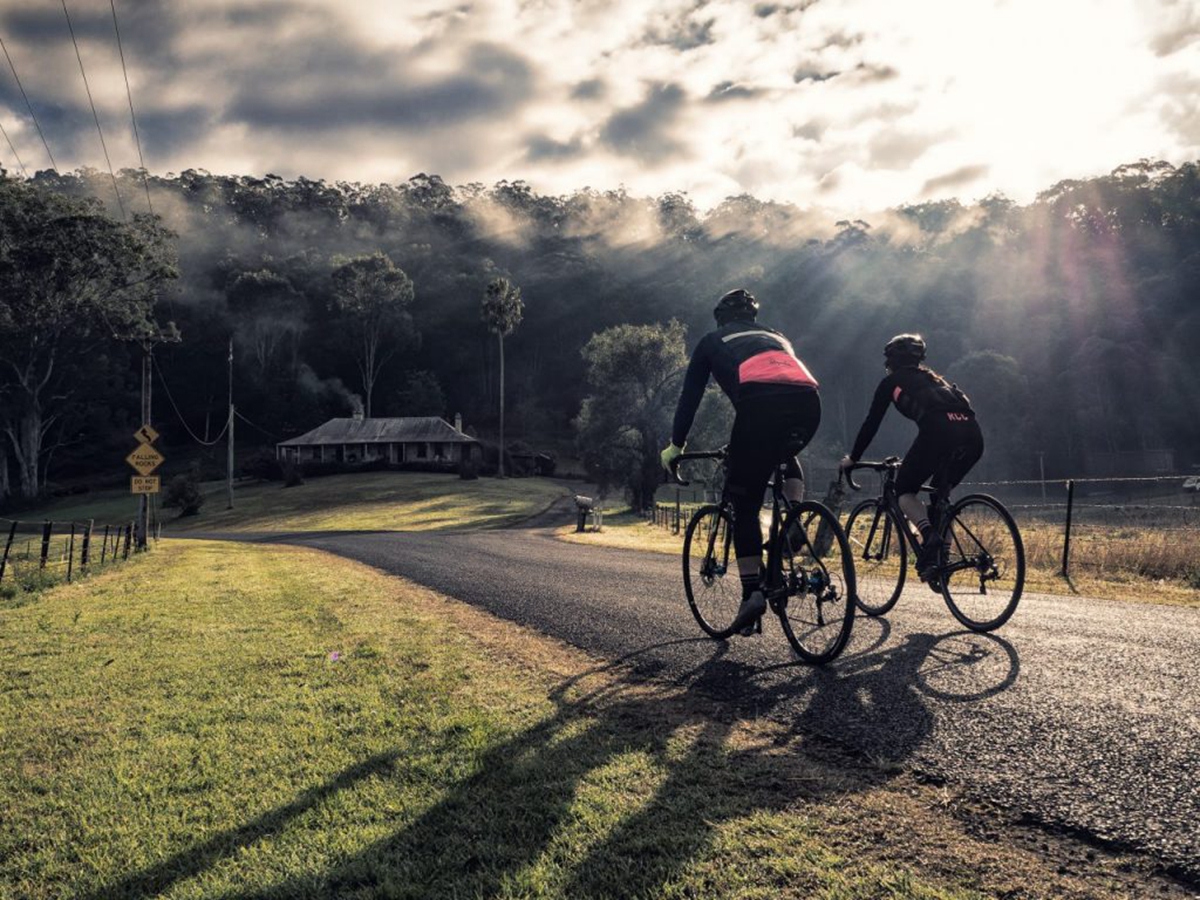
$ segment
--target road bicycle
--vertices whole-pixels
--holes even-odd
[[[855,572],[850,546],[836,516],[822,504],[811,500],[792,505],[783,494],[785,467],[781,461],[770,482],[772,500],[766,549],[768,558],[761,587],[770,609],[778,616],[784,634],[799,658],[813,665],[831,661],[845,648],[850,636],[855,613]],[[732,500],[724,491],[720,502],[703,505],[694,512],[686,528],[682,559],[685,591],[691,611],[701,628],[714,639],[728,639],[742,599],[742,590],[733,543],[734,515]],[[727,460],[727,447],[719,450],[683,453],[672,463],[671,472],[677,484],[688,485],[678,474],[678,464],[694,460]]]
[[[953,616],[971,631],[989,632],[1003,625],[1015,612],[1024,587],[1025,559],[1022,538],[1013,517],[998,499],[982,494],[970,494],[950,503],[949,491],[923,486],[921,490],[932,495],[931,523],[940,548],[935,568],[928,575],[929,588],[942,594]],[[896,456],[877,462],[859,462],[845,469],[846,480],[853,489],[860,490],[852,472],[862,469],[879,472],[883,481],[880,496],[859,502],[850,512],[845,530],[853,551],[858,578],[855,602],[867,615],[880,616],[891,610],[901,595],[908,575],[907,554],[919,555],[920,545],[899,506],[895,480],[902,461]]]

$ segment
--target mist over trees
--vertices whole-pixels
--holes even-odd
[[[809,455],[839,455],[852,438],[882,370],[881,347],[894,332],[921,331],[929,341],[931,364],[964,387],[979,409],[989,448],[982,465],[989,477],[1029,477],[1043,451],[1047,474],[1085,474],[1089,450],[1171,449],[1180,472],[1200,460],[1200,303],[1200,167],[1142,160],[1098,178],[1060,182],[1023,207],[996,195],[969,204],[951,200],[907,205],[861,220],[832,221],[811,210],[739,195],[702,215],[682,193],[649,198],[587,188],[563,197],[541,196],[522,182],[452,187],[430,174],[396,185],[367,185],[185,172],[148,181],[155,211],[178,237],[178,289],[159,295],[155,317],[178,322],[184,342],[160,348],[156,356],[175,400],[194,433],[216,435],[224,416],[227,342],[235,345],[234,402],[259,430],[238,429],[268,444],[350,411],[350,392],[370,393],[373,416],[399,415],[440,403],[485,435],[496,433],[499,415],[498,342],[480,318],[479,299],[498,270],[519,283],[528,302],[521,327],[505,338],[507,437],[566,449],[585,397],[601,398],[605,386],[587,380],[597,361],[580,355],[595,335],[620,326],[678,327],[686,351],[711,327],[711,308],[723,291],[742,285],[760,297],[763,321],[787,333],[821,384],[825,418]],[[121,470],[126,422],[136,419],[137,353],[108,337],[87,354],[88,384],[104,387],[62,402],[71,437],[53,458],[50,479]],[[388,309],[399,313],[370,363],[339,269],[362,258],[385,259],[410,282]],[[27,183],[4,175],[0,191],[38,193],[46,205],[103,201],[118,219],[109,175],[87,170],[68,175],[41,172]],[[13,339],[0,357],[5,427],[17,429],[20,362]],[[156,400],[156,422],[169,445],[189,442],[172,411]],[[907,431],[892,421],[877,438],[879,448],[902,450]],[[14,299],[0,294],[0,329],[15,337]],[[6,223],[4,277],[16,278],[11,248],[23,242]],[[19,480],[15,440],[8,434],[3,476]],[[117,179],[128,198],[141,181],[128,171]]]

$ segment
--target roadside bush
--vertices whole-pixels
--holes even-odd
[[[300,486],[305,483],[304,477],[300,467],[291,463],[285,463],[282,467],[282,476],[285,488]]]
[[[244,475],[263,481],[281,481],[285,476],[284,466],[276,457],[274,453],[266,450],[262,450],[243,463],[241,468]]]
[[[460,479],[465,480],[476,480],[479,476],[479,465],[474,459],[468,458],[464,458],[460,461],[458,470]]]
[[[162,505],[168,508],[179,508],[181,517],[197,515],[204,502],[204,497],[199,487],[199,483],[194,471],[174,477],[168,485]]]

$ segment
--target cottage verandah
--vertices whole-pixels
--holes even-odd
[[[461,431],[461,417],[457,417],[455,426],[439,417],[399,417],[377,418],[348,417],[332,419],[304,434],[276,444],[277,457],[280,461],[358,464],[382,460],[394,465],[409,463],[454,466],[464,459],[480,459],[482,454],[480,442]]]

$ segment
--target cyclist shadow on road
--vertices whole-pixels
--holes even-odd
[[[884,640],[826,670],[792,669],[802,677],[771,677],[771,672],[737,659],[723,643],[680,680],[646,679],[657,644],[568,680],[553,692],[554,713],[484,753],[477,768],[408,824],[325,872],[304,874],[247,897],[357,894],[431,898],[533,893],[551,886],[565,896],[654,895],[710,850],[723,826],[756,813],[777,811],[870,789],[894,777],[888,768],[865,764],[812,734],[850,735],[850,743],[872,727],[891,730],[891,761],[915,748],[932,725],[920,685],[931,677],[927,662],[939,649],[938,680],[957,663],[943,645],[951,636],[914,635],[897,647],[886,648]]]
[[[835,665],[819,669],[803,669],[796,681],[773,689],[781,697],[767,695],[773,705],[797,704],[797,698],[807,696],[795,720],[795,732],[822,735],[869,757],[876,764],[903,764],[930,736],[937,721],[928,701],[959,703],[981,702],[1006,690],[1019,678],[1020,662],[1014,646],[996,635],[956,630],[937,635],[926,633],[909,634],[900,642],[889,645],[891,628],[886,619],[860,619],[856,626],[860,639],[865,628],[878,628],[878,634],[864,647],[853,645]]]

